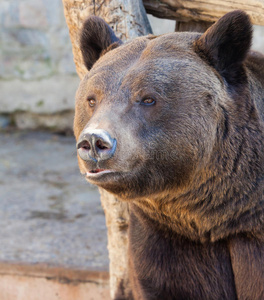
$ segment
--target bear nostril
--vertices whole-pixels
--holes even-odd
[[[96,145],[97,148],[101,150],[109,149],[108,148],[108,147],[104,145],[102,141],[101,140],[97,140],[95,145]]]
[[[91,147],[88,141],[84,140],[86,141],[83,141],[78,144],[77,149],[78,149],[82,148],[86,150],[90,150],[91,148]]]
[[[100,129],[89,130],[85,129],[81,134],[78,141],[76,145],[78,152],[79,157],[85,161],[90,161],[94,162],[105,161],[109,159],[114,155],[116,148],[116,143],[117,145],[116,139],[112,138],[108,132],[104,130]]]

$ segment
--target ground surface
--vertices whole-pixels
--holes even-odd
[[[74,138],[42,132],[13,132],[9,133],[0,133],[0,262],[9,262],[29,264],[48,264],[52,266],[57,266],[85,270],[108,270],[107,239],[105,221],[99,198],[99,194],[96,188],[88,185],[79,173],[77,163]]]

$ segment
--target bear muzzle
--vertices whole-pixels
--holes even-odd
[[[77,143],[77,150],[78,154],[83,161],[89,162],[98,163],[106,161],[113,157],[115,153],[117,144],[116,139],[112,138],[110,134],[106,131],[102,129],[85,129],[80,135],[79,139]]]

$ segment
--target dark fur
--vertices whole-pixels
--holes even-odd
[[[243,62],[246,57],[251,44],[252,28],[250,21],[247,15],[242,13],[239,14],[235,11],[228,14],[228,18],[222,18],[215,24],[208,29],[207,33],[200,38],[196,43],[196,50],[200,56],[206,59],[222,76],[229,83],[230,87],[235,88],[239,85],[243,87],[247,80],[246,73],[243,66]],[[219,32],[219,28],[225,29]]]
[[[109,46],[113,44],[117,46],[122,43],[121,40],[116,37],[112,29],[101,19],[97,17],[91,16],[84,24],[82,32],[80,41],[81,47],[81,51],[83,56],[83,60],[87,69],[90,70],[92,67],[95,61],[97,61],[101,55]],[[101,35],[104,38],[100,38]]]
[[[134,299],[209,299],[259,299],[264,299],[264,198],[263,194],[264,162],[264,59],[261,54],[250,52],[252,30],[248,15],[241,11],[234,11],[224,16],[203,35],[196,33],[175,33],[157,37],[151,36],[138,38],[122,46],[108,26],[100,19],[93,17],[85,23],[82,38],[82,50],[87,68],[91,69],[82,82],[77,94],[74,129],[77,141],[84,128],[99,128],[107,130],[117,141],[117,149],[113,158],[99,163],[82,161],[79,157],[79,164],[82,174],[94,168],[113,169],[117,172],[92,182],[118,196],[121,200],[129,201],[130,209],[129,244],[130,270]],[[147,107],[140,104],[145,97],[157,100],[155,105]],[[90,108],[87,103],[89,96],[96,100],[96,107]]]

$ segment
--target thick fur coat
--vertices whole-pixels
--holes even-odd
[[[140,37],[124,44],[117,38],[111,28],[100,18],[90,17],[84,25],[81,40],[81,49],[88,72],[79,87],[76,98],[76,110],[74,129],[77,142],[79,166],[88,181],[114,194],[123,201],[128,201],[130,209],[129,242],[129,265],[134,299],[155,300],[191,299],[203,300],[264,299],[264,92],[264,58],[261,54],[250,51],[252,36],[252,27],[248,16],[243,11],[234,11],[224,16],[203,34],[193,33],[172,33],[159,36]]]

